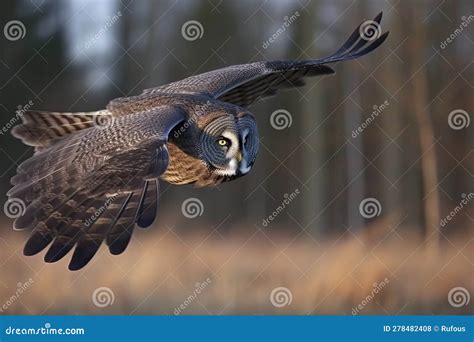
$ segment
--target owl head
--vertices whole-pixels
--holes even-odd
[[[255,161],[258,150],[258,133],[255,119],[249,112],[229,113],[224,111],[219,113],[219,115],[212,115],[210,120],[200,129],[199,144],[200,158],[206,165],[211,172],[216,175],[231,179],[242,176],[249,172]]]

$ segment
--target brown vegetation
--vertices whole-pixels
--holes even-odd
[[[0,294],[1,303],[7,302],[17,289],[17,283],[24,283],[31,277],[34,283],[11,304],[2,314],[173,314],[175,309],[186,302],[180,314],[353,314],[353,309],[364,302],[363,308],[355,311],[359,314],[473,314],[472,305],[455,308],[448,304],[448,291],[454,287],[461,286],[474,294],[473,271],[473,240],[471,236],[449,241],[445,239],[438,256],[434,256],[424,249],[423,238],[415,236],[400,236],[396,231],[381,233],[376,244],[347,231],[337,240],[314,240],[308,236],[303,239],[292,240],[260,229],[250,231],[244,236],[224,238],[218,233],[207,231],[193,237],[183,238],[172,230],[165,231],[155,236],[142,232],[132,242],[131,248],[119,257],[110,256],[103,248],[91,265],[78,272],[67,271],[67,259],[55,264],[44,264],[41,256],[27,258],[21,255],[22,236],[19,232],[10,234],[1,239]],[[103,308],[95,307],[91,296],[98,287],[109,287],[114,293],[114,304]],[[281,286],[288,288],[292,295],[291,305],[275,308],[270,301],[271,290]],[[209,278],[210,283],[193,298],[197,284],[205,282]],[[374,293],[374,286],[380,290]]]

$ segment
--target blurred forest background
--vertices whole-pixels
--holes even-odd
[[[128,249],[120,256],[112,256],[103,248],[89,266],[77,272],[67,271],[67,259],[55,264],[44,264],[41,255],[27,258],[21,255],[27,232],[12,232],[12,220],[0,213],[0,306],[2,314],[431,314],[472,314],[474,289],[473,247],[474,137],[471,120],[474,106],[474,14],[471,0],[447,1],[327,1],[226,1],[157,0],[139,1],[2,1],[0,5],[1,27],[16,19],[25,26],[20,39],[8,39],[5,29],[0,37],[0,140],[0,186],[3,204],[17,165],[33,153],[8,133],[16,119],[15,111],[27,107],[55,111],[84,111],[102,109],[114,97],[139,94],[141,90],[225,66],[262,60],[319,58],[336,51],[358,24],[383,10],[382,31],[391,31],[387,41],[373,53],[356,61],[334,65],[337,74],[307,81],[306,87],[286,92],[250,107],[258,121],[261,138],[259,157],[250,175],[216,188],[197,189],[163,184],[158,220],[149,230],[137,230]],[[274,130],[269,116],[279,109],[291,113],[291,127]],[[182,214],[182,202],[195,197],[202,203],[202,214],[192,219]],[[192,19],[202,26],[199,37],[187,40],[181,28]],[[364,212],[364,200],[369,200],[376,214]],[[297,196],[280,212],[283,201],[297,191]],[[96,302],[98,290],[104,290],[105,305]],[[32,284],[18,296],[18,291],[31,277]],[[371,117],[371,121],[357,134],[357,129]],[[271,214],[275,219],[264,224]]]

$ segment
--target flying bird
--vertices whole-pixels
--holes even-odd
[[[25,211],[13,222],[16,230],[28,229],[32,232],[24,248],[24,255],[34,255],[50,246],[44,257],[45,262],[56,262],[75,248],[69,264],[69,270],[79,270],[92,259],[104,240],[112,254],[121,254],[129,244],[135,225],[145,228],[151,225],[156,217],[159,195],[160,181],[176,184],[194,184],[198,186],[211,186],[241,177],[250,171],[257,157],[259,137],[255,119],[247,107],[256,101],[274,95],[280,90],[303,86],[306,78],[335,73],[329,64],[360,58],[384,43],[389,33],[373,32],[372,38],[365,35],[364,22],[356,29],[339,50],[325,58],[310,60],[289,60],[267,61],[231,66],[197,75],[172,83],[143,91],[140,95],[113,99],[104,110],[77,113],[26,111],[22,117],[22,124],[13,128],[13,135],[36,149],[34,155],[21,164],[11,182],[13,186],[8,193],[9,201],[20,200],[25,204]],[[371,23],[379,28],[382,16],[381,12]]]

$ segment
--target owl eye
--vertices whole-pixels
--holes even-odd
[[[229,146],[230,144],[230,140],[226,138],[222,138],[224,137],[217,139],[217,143],[221,146]]]

